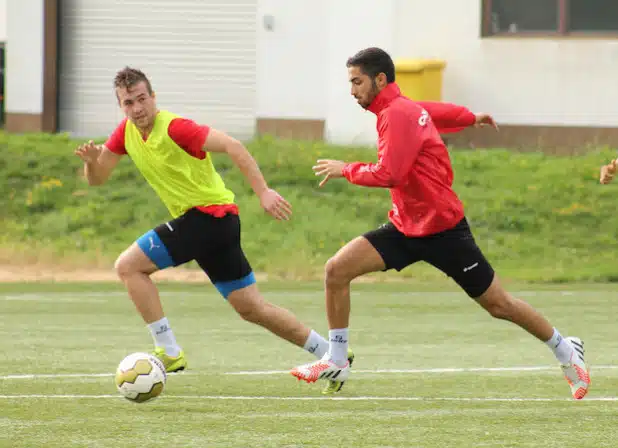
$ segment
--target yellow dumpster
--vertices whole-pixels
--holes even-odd
[[[403,59],[395,61],[396,81],[404,95],[415,101],[441,101],[442,95],[443,71],[446,65],[445,61],[437,59]]]

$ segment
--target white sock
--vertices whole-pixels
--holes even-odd
[[[327,353],[329,346],[328,341],[319,334],[312,330],[303,348],[310,353],[314,354],[319,360]]]
[[[329,352],[331,360],[340,367],[345,366],[347,362],[348,342],[348,327],[343,329],[333,329],[329,330]]]
[[[569,363],[573,354],[574,350],[573,346],[568,340],[564,339],[555,327],[553,335],[546,343],[553,352],[559,362],[563,365],[565,365]]]
[[[162,347],[165,349],[165,353],[169,356],[176,357],[180,353],[181,349],[176,340],[167,318],[165,317],[148,325],[156,347]]]

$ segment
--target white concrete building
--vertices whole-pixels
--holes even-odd
[[[0,43],[4,43],[6,41],[7,33],[7,8],[6,3],[7,5],[7,0],[0,0]]]
[[[58,0],[0,0],[0,41],[5,41],[7,56],[6,96],[7,128],[17,130],[36,128],[69,131],[79,135],[100,136],[110,132],[121,117],[110,86],[115,72],[127,64],[142,68],[151,78],[161,106],[247,139],[258,130],[290,135],[322,137],[336,143],[371,143],[375,140],[374,116],[361,110],[349,95],[345,64],[348,57],[366,46],[382,46],[395,58],[443,58],[447,64],[444,75],[443,100],[465,105],[474,110],[493,113],[505,130],[498,136],[469,134],[467,138],[492,144],[560,140],[618,142],[618,88],[613,76],[618,70],[618,41],[612,23],[618,23],[618,9],[599,0],[567,0],[568,10],[525,10],[527,3],[510,0],[356,0],[228,0],[189,0],[174,4],[163,0],[63,0],[58,7]],[[31,118],[52,113],[55,119]],[[60,30],[58,42],[54,42],[54,27]]]

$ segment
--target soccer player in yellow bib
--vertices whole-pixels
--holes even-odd
[[[328,350],[328,343],[323,337],[300,322],[290,311],[266,302],[258,290],[253,272],[241,248],[240,220],[233,192],[227,188],[212,164],[210,152],[226,153],[246,177],[265,211],[275,219],[286,220],[291,216],[291,206],[282,196],[268,186],[255,160],[240,142],[224,133],[157,108],[154,92],[146,75],[139,70],[127,67],[117,73],[114,82],[117,99],[126,117],[102,146],[89,142],[77,148],[76,153],[84,162],[85,177],[90,185],[100,185],[106,182],[121,157],[127,154],[169,210],[173,219],[150,230],[139,238],[118,257],[115,267],[135,306],[150,329],[154,342],[156,355],[164,364],[169,373],[187,368],[186,356],[176,340],[169,322],[164,314],[158,291],[150,277],[156,271],[195,260],[220,292],[243,319],[262,326],[278,336],[321,358]],[[340,389],[340,385],[332,384],[329,390]]]

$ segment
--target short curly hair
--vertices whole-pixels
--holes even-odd
[[[114,79],[114,88],[125,88],[130,91],[134,86],[141,82],[145,82],[148,92],[151,96],[153,92],[151,84],[149,80],[145,74],[138,69],[132,68],[127,66],[121,70],[117,73]]]

